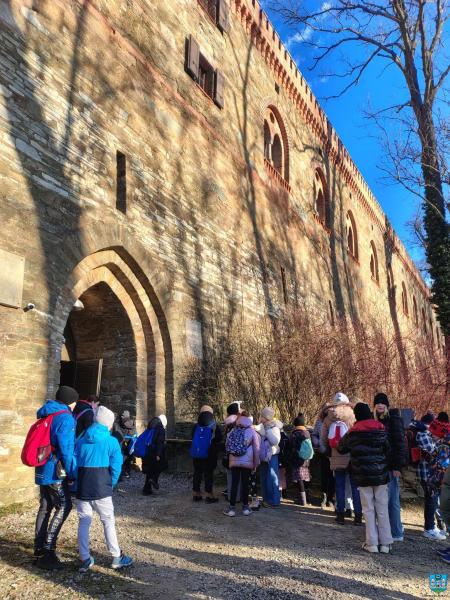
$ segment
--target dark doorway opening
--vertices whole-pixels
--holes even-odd
[[[107,284],[102,282],[90,287],[80,298],[83,308],[71,312],[64,332],[65,344],[62,351],[60,371],[60,384],[73,386],[83,399],[94,393],[100,395],[101,402],[117,413],[127,409],[136,415],[137,373],[137,354],[133,330],[127,313],[120,301]]]

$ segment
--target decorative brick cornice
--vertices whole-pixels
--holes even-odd
[[[337,168],[342,179],[353,193],[355,198],[371,220],[378,228],[382,234],[386,233],[384,212],[333,127],[284,44],[257,0],[230,0],[231,10],[239,20],[255,46],[284,89],[287,95],[327,153],[330,160]],[[428,300],[430,291],[398,238],[397,242],[401,249],[395,252]]]

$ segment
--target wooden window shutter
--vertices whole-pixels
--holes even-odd
[[[187,59],[187,63],[186,67],[189,74],[196,80],[198,79],[199,71],[199,65],[200,51],[198,43],[192,35],[190,35],[188,40]]]
[[[227,0],[218,0],[217,21],[217,25],[221,32],[227,32],[229,29],[229,6]]]
[[[224,97],[225,79],[223,74],[221,70],[216,70],[215,74],[215,78],[214,101],[218,107],[223,108],[224,106]]]

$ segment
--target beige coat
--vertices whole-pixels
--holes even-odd
[[[348,404],[342,404],[340,405],[331,407],[323,423],[320,440],[322,448],[327,449],[329,448],[328,441],[328,433],[330,426],[333,421],[343,421],[347,426],[349,430],[355,422],[355,418],[353,408]],[[331,470],[345,469],[349,466],[350,454],[345,454],[343,455],[338,453],[337,449],[333,448],[331,450],[330,465]]]

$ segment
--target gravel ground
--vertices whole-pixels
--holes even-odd
[[[142,476],[134,473],[130,480],[120,485],[115,500],[119,538],[123,550],[134,558],[136,564],[126,572],[112,572],[98,517],[93,521],[91,545],[97,563],[91,572],[81,575],[76,570],[76,512],[71,514],[63,529],[59,552],[67,567],[64,571],[49,574],[35,568],[31,557],[33,529],[36,504],[0,518],[0,590],[2,598],[49,600],[67,598],[144,598],[214,600],[286,600],[317,599],[350,600],[364,598],[406,600],[433,597],[428,585],[428,574],[448,572],[445,564],[436,559],[435,551],[440,543],[427,541],[421,535],[421,511],[418,505],[407,505],[403,514],[406,530],[406,542],[395,544],[392,555],[370,555],[360,549],[364,530],[349,524],[344,527],[335,526],[332,512],[313,507],[302,508],[287,502],[278,509],[264,509],[248,517],[238,516],[233,519],[221,515],[225,502],[214,505],[192,504],[189,479],[171,475],[161,476],[161,490],[153,496],[141,497]]]

